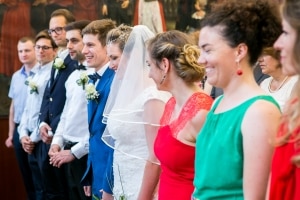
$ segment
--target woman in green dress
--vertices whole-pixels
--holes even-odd
[[[244,1],[230,0],[218,5],[203,21],[200,33],[199,46],[201,50],[199,62],[205,66],[207,75],[207,82],[212,85],[223,89],[224,94],[215,100],[211,110],[208,114],[206,121],[197,138],[196,143],[195,175],[194,182],[195,190],[192,198],[201,200],[214,199],[238,200],[242,199],[261,200],[265,198],[273,149],[268,139],[276,132],[280,117],[280,110],[278,105],[272,97],[267,95],[256,83],[253,74],[253,68],[264,47],[272,45],[281,32],[281,28],[278,8],[266,0],[250,0]]]

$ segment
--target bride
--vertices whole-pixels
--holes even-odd
[[[139,199],[146,200],[150,200],[155,199],[156,193],[155,189],[157,185],[160,172],[160,166],[153,152],[153,145],[159,126],[159,121],[163,111],[165,103],[170,97],[169,93],[157,90],[154,81],[148,77],[148,72],[149,68],[146,64],[145,51],[145,42],[155,36],[146,26],[140,25],[136,25],[133,29],[126,43],[119,66],[112,84],[110,94],[104,112],[104,122],[108,124],[102,138],[106,144],[114,148],[113,168],[114,174],[114,180],[113,193],[116,200],[124,199],[129,200],[135,200]]]

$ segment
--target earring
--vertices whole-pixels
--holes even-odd
[[[238,64],[238,69],[237,69],[236,73],[239,77],[240,76],[243,74],[242,68],[241,70],[239,60],[236,60],[237,66]]]
[[[166,75],[165,73],[162,79],[161,79],[160,83],[161,85],[164,81],[166,77]]]

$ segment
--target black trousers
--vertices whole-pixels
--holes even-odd
[[[93,198],[85,196],[84,192],[83,187],[80,183],[86,169],[87,165],[87,155],[86,155],[79,159],[76,159],[70,163],[64,164],[65,166],[65,172],[69,194],[69,199],[72,200],[90,200]],[[72,143],[70,142],[65,145],[64,149],[67,150],[72,149],[70,148],[76,144],[77,143]]]
[[[38,175],[35,177],[39,183],[42,187],[41,195],[43,199],[44,200],[69,200],[68,196],[67,183],[64,177],[65,177],[64,173],[65,173],[64,167],[66,167],[64,165],[59,168],[50,165],[49,160],[48,152],[50,147],[50,144],[46,144],[41,141],[36,144],[34,151],[34,153],[30,155],[30,163],[31,167],[35,169],[36,171],[40,170],[40,178]]]
[[[31,169],[29,165],[28,159],[28,155],[24,150],[22,147],[22,145],[19,140],[19,134],[17,130],[18,126],[18,124],[16,124],[13,136],[13,140],[14,150],[19,168],[22,176],[23,181],[27,195],[27,199],[30,200],[34,200],[36,199],[34,183],[33,182],[32,173]]]

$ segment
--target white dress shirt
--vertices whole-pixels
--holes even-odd
[[[67,142],[78,143],[71,148],[72,155],[79,159],[88,153],[89,149],[89,135],[88,122],[87,101],[85,96],[85,92],[82,86],[79,86],[76,82],[80,77],[81,74],[84,73],[90,74],[94,72],[93,68],[86,70],[74,70],[68,78],[65,84],[66,90],[66,102],[59,123],[52,141],[52,144],[58,144],[62,149]]]
[[[37,131],[38,127],[38,121],[40,109],[45,89],[50,78],[51,70],[53,63],[53,61],[50,62],[37,68],[33,77],[31,81],[37,85],[38,94],[37,92],[30,93],[31,89],[28,85],[27,90],[27,98],[26,103],[23,114],[22,115],[20,124],[18,128],[20,139],[25,136],[28,136],[30,132],[31,133]],[[31,137],[32,141],[36,142],[40,140],[40,138],[36,138],[34,139],[32,138]],[[36,137],[36,133],[31,135]]]

